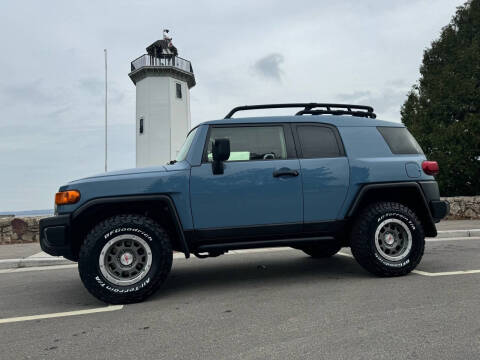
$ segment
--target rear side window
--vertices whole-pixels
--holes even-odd
[[[341,156],[341,153],[335,134],[331,128],[319,126],[307,125],[297,125],[297,131],[300,142],[303,158],[314,158],[337,157]]]
[[[393,154],[424,154],[421,148],[415,139],[406,128],[394,127],[377,127],[378,130],[384,138],[390,149]]]

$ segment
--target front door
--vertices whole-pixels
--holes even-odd
[[[289,231],[296,232],[300,231],[303,218],[303,200],[299,161],[296,157],[290,125],[273,124],[249,125],[233,124],[231,125],[211,126],[207,139],[206,149],[202,164],[191,168],[191,206],[194,225],[197,235],[201,238],[217,237],[232,238],[240,235],[248,237],[249,231],[253,234],[273,235],[277,232],[285,233]],[[224,164],[224,173],[215,175],[212,171],[212,143],[219,138],[230,140],[230,157]]]

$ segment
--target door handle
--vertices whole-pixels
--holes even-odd
[[[294,176],[294,177],[299,175],[299,173],[297,170],[293,170],[288,168],[281,168],[279,169],[274,171],[273,173],[273,177],[290,176]]]

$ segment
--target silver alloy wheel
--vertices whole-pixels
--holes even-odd
[[[380,255],[384,258],[391,261],[400,261],[409,255],[413,242],[411,233],[407,225],[402,221],[394,218],[390,218],[379,224],[375,233],[375,246]]]
[[[147,242],[143,239],[136,235],[130,234],[123,234],[115,237],[108,241],[102,249],[99,258],[99,264],[101,273],[107,280],[116,285],[127,286],[137,283],[144,278],[150,269],[152,261],[152,252]]]

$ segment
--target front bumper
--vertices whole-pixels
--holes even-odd
[[[72,258],[70,239],[70,215],[59,215],[42,219],[39,221],[40,245],[42,250],[47,253],[54,256],[63,256],[67,258]]]

